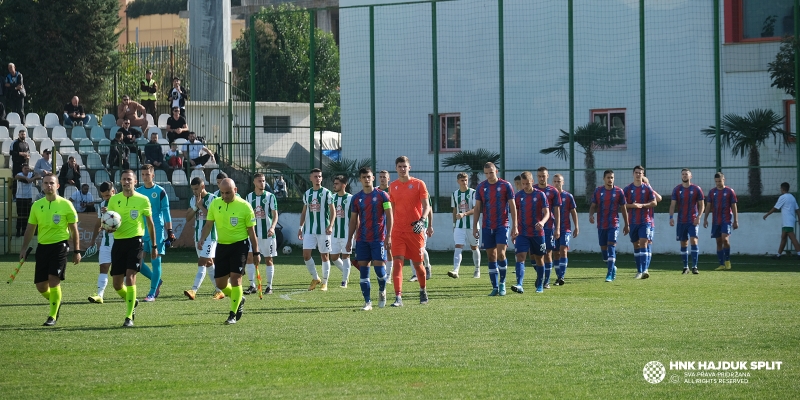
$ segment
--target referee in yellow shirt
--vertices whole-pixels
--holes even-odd
[[[125,170],[121,175],[122,192],[113,196],[108,200],[107,211],[114,211],[120,214],[121,220],[120,226],[114,231],[114,243],[111,253],[111,273],[114,287],[119,296],[126,301],[126,316],[123,327],[134,327],[133,321],[135,317],[135,309],[138,304],[136,297],[136,275],[140,270],[143,258],[143,244],[144,226],[146,225],[151,238],[156,237],[152,216],[151,205],[148,198],[134,190],[137,183],[136,173],[131,170]],[[152,259],[158,257],[157,252],[158,246],[153,246],[149,251]]]
[[[26,250],[38,226],[39,243],[35,257],[35,273],[34,282],[38,291],[50,302],[50,312],[44,326],[54,326],[58,318],[62,297],[60,283],[64,278],[69,247],[68,242],[71,236],[73,243],[73,261],[76,265],[82,260],[79,251],[79,236],[77,228],[77,214],[71,201],[65,199],[57,194],[59,184],[56,176],[50,175],[43,179],[42,186],[45,197],[33,202],[20,254],[20,261],[25,257]]]
[[[253,260],[257,266],[260,262],[260,253],[254,227],[256,223],[254,211],[249,203],[236,195],[237,189],[233,179],[227,178],[221,181],[219,185],[220,196],[213,200],[209,206],[206,218],[207,222],[204,226],[197,246],[199,250],[215,225],[218,243],[214,260],[216,286],[222,290],[225,295],[231,298],[231,306],[229,316],[225,324],[234,324],[241,318],[245,301],[241,284],[251,243]]]

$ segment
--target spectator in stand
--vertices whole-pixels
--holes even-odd
[[[150,113],[154,119],[158,118],[156,103],[157,97],[158,86],[156,82],[153,78],[153,71],[148,69],[146,72],[145,78],[140,83],[140,95],[141,103],[145,108],[147,113]]]
[[[172,114],[167,120],[167,138],[170,143],[174,142],[178,138],[188,139],[189,137],[188,127],[185,118],[180,115],[180,107],[172,107]]]
[[[44,178],[45,177],[53,174],[53,166],[51,160],[51,149],[44,149],[42,152],[42,157],[36,163],[34,167],[34,173]]]
[[[28,164],[30,157],[30,148],[26,141],[27,131],[25,127],[18,127],[18,139],[13,142],[10,148],[10,154],[13,165],[12,171],[12,175],[15,176],[21,172],[23,164]],[[13,195],[15,195],[17,185],[13,185],[12,188]]]
[[[17,112],[23,119],[25,115],[24,108],[24,100],[26,96],[26,91],[24,85],[22,74],[16,70],[15,64],[9,62],[8,67],[9,72],[5,78],[4,83],[4,91],[8,107],[11,112]]]
[[[201,166],[207,162],[215,163],[215,159],[211,150],[206,147],[201,141],[197,140],[196,133],[189,131],[189,142],[187,145],[187,150],[189,162],[191,167]],[[201,151],[206,153],[204,155],[200,155]]]
[[[185,109],[186,100],[188,100],[188,90],[181,85],[181,80],[177,77],[173,77],[173,86],[170,91],[169,99],[171,108],[178,107],[180,111],[180,115],[186,119],[186,107]]]
[[[89,123],[90,119],[86,114],[82,105],[79,104],[79,99],[77,96],[73,96],[70,103],[67,103],[64,107],[63,117],[64,119],[64,126],[83,126]]]
[[[274,187],[275,191],[274,192],[275,196],[281,198],[286,197],[287,194],[286,189],[286,184],[282,176],[278,176],[278,177],[274,182]]]
[[[166,156],[166,160],[171,169],[182,169],[183,163],[183,157],[182,159],[183,154],[178,148],[177,144],[173,142],[170,144],[170,148],[167,152]]]
[[[10,125],[6,117],[5,105],[1,102],[0,103],[0,126],[4,126],[9,129],[10,129]],[[0,91],[0,95],[2,95],[2,91],[0,90]],[[0,88],[1,90],[2,89],[2,85],[0,85]]]
[[[136,139],[142,136],[142,132],[136,129],[132,129],[130,125],[131,125],[130,120],[124,117],[122,125],[117,131],[123,133],[123,139],[129,135]]]
[[[63,197],[67,185],[72,185],[80,189],[80,167],[73,156],[68,156],[68,163],[62,167],[59,173],[59,195]]]
[[[80,186],[80,190],[73,193],[70,198],[75,208],[78,213],[89,212],[96,212],[94,205],[94,200],[93,196],[89,191],[89,184],[84,183]]]
[[[33,187],[36,180],[42,179],[41,177],[33,173],[27,163],[20,165],[21,171],[17,174],[15,174],[14,178],[16,182],[16,197],[17,213],[16,236],[19,237],[24,233],[28,223],[28,219],[33,201],[38,197],[38,190]]]
[[[111,143],[110,149],[107,162],[110,170],[113,171],[114,168],[118,168],[124,171],[130,168],[129,163],[129,148],[123,143],[124,133],[119,131],[118,131],[114,139]]]
[[[124,133],[123,143],[127,145],[129,154],[135,154],[140,162],[143,163],[144,158],[144,154],[142,149],[140,149],[136,140],[142,135],[136,129],[132,129],[122,133]],[[122,131],[122,129],[119,130]]]
[[[161,169],[165,169],[164,160],[164,156],[161,145],[158,142],[159,135],[156,133],[152,133],[150,141],[145,147],[144,151],[145,157],[145,164],[150,164],[154,166],[154,168]]]
[[[144,132],[148,126],[148,122],[145,116],[146,109],[140,104],[134,101],[131,101],[129,95],[124,95],[122,98],[122,103],[118,106],[117,117],[118,115],[117,124],[118,126],[122,127],[125,119],[129,120],[131,125],[140,127]]]

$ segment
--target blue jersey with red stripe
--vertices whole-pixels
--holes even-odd
[[[573,195],[566,191],[562,190],[560,194],[561,203],[560,216],[560,232],[564,233],[572,231],[571,227],[571,223],[570,216],[572,210],[577,208]]]
[[[366,194],[363,190],[352,197],[351,204],[351,212],[358,214],[359,219],[359,223],[356,235],[356,241],[373,242],[385,241],[385,222],[386,224],[384,204],[390,202],[390,196],[385,192],[378,189]]]
[[[726,186],[722,189],[714,188],[710,190],[707,199],[707,201],[712,209],[713,221],[713,225],[726,224],[732,223],[733,210],[732,212],[733,204],[737,203],[737,198],[735,192],[731,188]]]
[[[643,184],[637,187],[632,183],[623,189],[623,190],[627,204],[637,203],[642,204],[649,203],[656,199],[652,189],[649,185]],[[628,209],[629,224],[636,225],[648,223],[652,223],[652,216],[650,212],[651,208],[642,208],[640,209]]]
[[[546,224],[544,228],[550,230],[554,229],[555,224],[554,209],[556,207],[561,207],[561,198],[557,189],[551,185],[547,185],[544,189],[537,185],[534,185],[534,189],[540,191],[544,193],[547,199],[548,203],[550,207],[550,217]]]
[[[509,217],[508,200],[514,200],[513,187],[509,182],[499,178],[493,185],[486,180],[480,183],[476,190],[476,200],[482,203],[482,210],[483,215],[482,224],[482,228],[496,229],[509,226]]]
[[[545,193],[533,189],[531,193],[527,193],[523,190],[516,193],[514,200],[516,205],[519,230],[520,235],[531,237],[536,236],[544,236],[544,229],[535,229],[535,225],[544,217],[545,212],[549,212],[548,207],[548,202]]]
[[[677,201],[678,223],[693,223],[693,221],[698,215],[698,211],[697,202],[704,200],[704,196],[702,190],[698,185],[690,184],[687,188],[682,185],[676,186],[673,190],[671,199]]]
[[[620,207],[626,204],[625,196],[621,188],[615,186],[611,189],[606,189],[605,186],[601,186],[596,189],[592,198],[592,203],[596,204],[597,214],[597,229],[609,229],[619,227],[619,215]]]

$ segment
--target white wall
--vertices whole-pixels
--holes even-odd
[[[781,231],[781,220],[779,214],[774,214],[764,222],[762,213],[744,213],[739,215],[740,228],[731,234],[731,254],[744,254],[759,255],[776,253]],[[668,214],[656,214],[656,225],[653,249],[655,254],[679,254],[680,244],[675,241],[675,228],[669,226]],[[454,249],[452,233],[452,213],[437,213],[434,217],[434,236],[429,238],[427,248],[431,250],[450,250]],[[600,253],[596,226],[588,223],[588,213],[579,213],[579,236],[571,241],[571,251]],[[295,246],[303,243],[297,239],[297,231],[299,223],[299,214],[282,213],[279,219],[285,237]],[[699,248],[703,255],[716,255],[715,239],[710,238],[710,228],[704,229],[701,224],[699,236]],[[632,253],[632,246],[628,237],[623,237],[620,230],[618,253]]]

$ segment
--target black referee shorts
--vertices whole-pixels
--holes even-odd
[[[216,254],[214,259],[215,269],[215,278],[224,277],[232,273],[243,275],[249,250],[249,241],[248,239],[230,244],[225,244],[217,243]]]
[[[35,268],[34,283],[38,283],[48,281],[50,275],[59,276],[61,280],[65,280],[65,272],[69,250],[68,240],[64,240],[53,244],[39,244],[36,251],[35,258]]]
[[[142,237],[135,237],[124,239],[115,239],[111,252],[111,258],[112,264],[110,273],[112,276],[119,275],[125,275],[128,270],[134,270],[138,273],[141,267],[143,255],[143,244]]]

